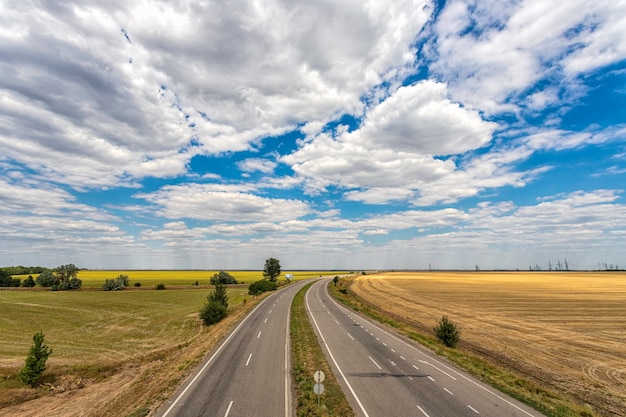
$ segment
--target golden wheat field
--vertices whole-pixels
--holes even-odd
[[[585,403],[590,404],[603,415],[626,416],[626,273],[540,272],[489,273],[485,272],[437,272],[433,273],[393,273],[361,276],[354,281],[350,289],[362,299],[407,321],[421,330],[430,331],[443,314],[461,326],[462,347],[478,352],[516,371],[538,380]]]

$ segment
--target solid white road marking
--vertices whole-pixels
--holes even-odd
[[[308,290],[305,298],[307,309],[311,317],[327,351],[333,362],[336,367],[344,380],[351,393],[360,407],[365,417],[369,417],[369,415],[365,409],[359,398],[345,376],[342,370],[339,366],[327,344],[325,339],[313,314],[311,311],[308,301]]]
[[[472,407],[473,406],[468,405],[468,409],[469,408],[474,412],[477,414],[480,414],[477,410]]]
[[[245,365],[246,367],[248,366],[252,356],[252,353],[250,353],[250,354]]]
[[[431,417],[418,405],[417,408],[427,417]]]
[[[230,400],[232,401],[230,402],[224,417],[228,417],[229,414],[232,406],[234,402],[234,401]]]
[[[382,370],[382,369],[375,361],[370,355],[369,358],[378,368]]]
[[[445,375],[456,381],[456,378],[446,372],[442,370],[436,366],[426,361],[420,360],[419,360],[420,362],[428,365],[431,366],[439,371]]]

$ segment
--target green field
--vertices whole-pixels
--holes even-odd
[[[0,309],[3,313],[0,319],[0,363],[18,359],[22,362],[32,343],[32,335],[41,329],[44,333],[46,342],[54,351],[51,362],[82,362],[118,361],[185,342],[201,330],[198,312],[206,300],[209,289],[191,287],[191,289],[158,291],[129,289],[115,292],[95,291],[0,291]],[[248,298],[246,285],[229,289],[230,305],[235,306]]]
[[[82,280],[82,288],[101,288],[106,279],[112,279],[122,274],[129,276],[131,286],[138,282],[144,287],[153,287],[162,282],[165,286],[180,286],[193,285],[197,280],[199,285],[209,285],[210,277],[220,271],[214,270],[81,270],[78,274],[78,278]],[[278,280],[284,280],[285,274],[293,274],[294,280],[298,280],[316,277],[323,275],[341,275],[347,273],[342,271],[283,271]],[[226,271],[238,280],[248,284],[264,278],[262,270],[254,271],[246,271],[237,270],[233,271]],[[23,276],[14,276],[15,278],[26,279],[27,275]]]

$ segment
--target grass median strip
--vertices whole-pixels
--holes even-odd
[[[312,284],[307,285],[296,294],[292,303],[290,326],[292,358],[292,370],[296,393],[296,416],[343,416],[347,417],[355,415],[331,370],[311,325],[305,307],[304,298],[307,291]],[[324,382],[324,391],[319,399],[321,403],[318,407],[318,398],[314,391],[314,373],[321,369],[326,375]]]

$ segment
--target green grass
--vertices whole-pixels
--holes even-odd
[[[201,325],[198,319],[198,312],[206,300],[209,289],[198,288],[191,290],[168,290],[162,291],[129,289],[115,292],[93,291],[0,291],[0,309],[3,313],[0,317],[0,359],[24,358],[32,343],[32,335],[40,330],[44,332],[46,344],[54,349],[50,361],[76,362],[85,361],[90,362],[115,361],[185,342],[200,331]],[[246,286],[229,289],[230,306],[239,304],[248,298]]]
[[[302,288],[296,295],[292,303],[290,325],[292,357],[292,369],[296,390],[296,413],[297,417],[316,416],[322,417],[331,416],[339,416],[346,417],[355,416],[334,376],[314,333],[306,312],[304,299],[306,292],[313,283]],[[318,370],[322,370],[326,376],[324,383],[325,392],[319,398],[320,404],[318,407],[318,396],[313,392],[314,380],[313,375]]]

